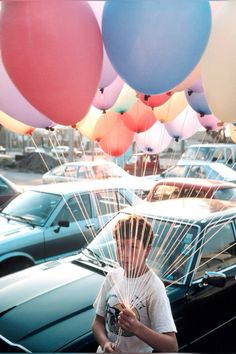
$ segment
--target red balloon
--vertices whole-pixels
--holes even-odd
[[[139,133],[143,132],[150,128],[155,122],[156,124],[156,119],[153,110],[149,107],[144,104],[138,99],[134,105],[128,111],[128,112],[123,114],[123,121],[129,130]]]
[[[103,49],[101,32],[94,14],[90,6],[85,1],[63,0],[52,1],[46,0],[44,1],[6,1],[2,3],[0,22],[1,49],[4,65],[13,82],[30,103],[40,111],[55,122],[60,124],[71,125],[82,119],[87,113],[97,90],[101,74]]]
[[[174,93],[170,92],[166,92],[166,93],[155,95],[147,95],[142,93],[138,93],[138,97],[144,104],[153,108],[160,106],[166,102],[172,95]]]
[[[134,132],[130,131],[123,122],[122,118],[122,114],[120,113],[110,111],[109,113],[112,121],[111,130],[99,140],[99,145],[102,149],[103,151],[112,156],[118,156],[122,155],[125,151],[127,151],[133,140],[134,136]],[[112,113],[113,115],[110,114]]]

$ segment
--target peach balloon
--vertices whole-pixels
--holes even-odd
[[[154,114],[156,119],[162,123],[165,123],[170,121],[177,117],[178,114],[183,111],[183,110],[188,104],[186,97],[184,92],[177,92],[163,105],[154,109]]]
[[[4,126],[6,129],[18,134],[24,135],[27,134],[31,135],[34,130],[34,128],[21,122],[16,120],[12,118],[6,114],[4,112],[0,111],[0,124]]]
[[[123,122],[122,118],[121,120],[122,115],[112,111],[109,113],[113,113],[114,117],[113,122],[111,129],[108,134],[104,135],[102,139],[99,140],[99,145],[102,149],[103,151],[112,156],[119,156],[126,152],[131,144],[133,140],[134,136],[134,132],[130,131]]]
[[[229,127],[230,131],[230,137],[233,142],[236,143],[236,127],[232,124],[231,123]]]
[[[202,61],[202,83],[207,101],[212,113],[219,119],[225,122],[236,122],[236,76],[235,72],[236,54],[236,28],[235,24],[236,20],[236,1],[225,1],[224,3],[218,11],[216,17],[214,15],[211,35],[204,55]]]
[[[127,113],[124,113],[122,118],[124,123],[127,127],[129,129],[134,132],[139,133],[145,131],[151,127],[156,121],[155,116],[152,109],[143,103],[138,99],[134,105],[129,109]]]

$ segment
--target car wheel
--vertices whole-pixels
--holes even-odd
[[[0,277],[22,270],[34,265],[35,264],[31,261],[27,259],[20,257],[18,258],[11,258],[1,262],[0,265]]]

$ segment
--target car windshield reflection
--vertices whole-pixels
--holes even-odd
[[[3,215],[15,218],[22,221],[26,220],[33,225],[38,226],[44,226],[47,220],[62,198],[60,195],[51,194],[49,193],[45,193],[34,191],[26,191],[13,200],[2,210]]]
[[[196,226],[183,224],[176,221],[175,223],[162,220],[159,219],[147,218],[153,229],[154,233],[154,239],[152,244],[152,248],[147,260],[147,263],[164,281],[173,282],[180,284],[185,284],[188,275],[191,271],[191,263],[196,250],[198,229]],[[109,264],[114,261],[117,266],[118,262],[116,255],[115,243],[112,236],[112,231],[114,226],[119,219],[128,214],[120,213],[99,233],[99,235],[90,243],[89,248],[100,257]]]

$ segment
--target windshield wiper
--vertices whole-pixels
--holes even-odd
[[[86,248],[82,250],[81,253],[91,260],[96,260],[96,264],[98,264],[103,267],[107,266],[108,264],[104,261],[103,261],[101,257],[95,253],[95,252],[88,248]],[[93,257],[91,257],[87,254],[88,253]],[[86,250],[87,252],[86,254]]]
[[[34,227],[35,226],[29,218],[21,216],[6,214],[4,213],[3,215],[10,219],[15,220],[20,220],[25,222],[30,225]]]

